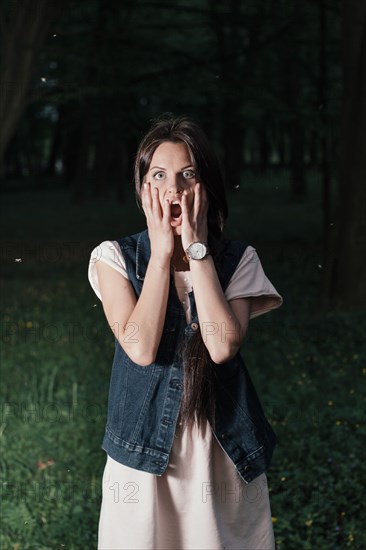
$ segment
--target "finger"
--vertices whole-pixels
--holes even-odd
[[[152,199],[151,197],[150,184],[146,182],[143,185],[143,187],[141,197],[141,201],[144,212],[147,214],[151,212],[152,204]]]
[[[207,191],[204,185],[201,185],[201,195],[202,211],[203,215],[207,215],[209,204]]]
[[[181,205],[182,213],[182,222],[189,223],[189,213],[188,206],[187,193],[185,190],[182,195]]]
[[[194,189],[194,197],[193,220],[197,220],[199,215],[202,201],[201,200],[201,184],[197,183]]]
[[[170,217],[170,203],[168,199],[165,199],[163,205],[163,223],[169,225]]]
[[[204,185],[200,183],[199,184],[199,209],[197,213],[197,217],[201,220],[206,218],[208,210],[208,196],[207,191]]]
[[[162,216],[161,208],[159,198],[159,194],[158,189],[159,188],[155,187],[154,188],[152,191],[152,208],[154,216],[159,217],[161,218]]]

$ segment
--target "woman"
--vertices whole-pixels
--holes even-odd
[[[135,181],[137,198],[146,216],[147,230],[115,241],[105,241],[92,252],[89,268],[89,279],[103,306],[107,320],[115,335],[116,346],[110,385],[107,424],[103,444],[107,459],[103,480],[103,495],[99,526],[99,549],[173,550],[208,549],[274,549],[274,541],[265,471],[269,466],[275,442],[275,436],[265,417],[239,351],[246,334],[250,319],[280,306],[283,300],[265,275],[255,249],[247,243],[226,240],[222,234],[227,211],[224,187],[217,160],[203,131],[189,118],[170,118],[157,121],[141,142],[135,162]]]

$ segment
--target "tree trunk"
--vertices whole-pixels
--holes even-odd
[[[306,195],[305,171],[304,158],[304,131],[301,123],[297,115],[290,123],[289,127],[290,143],[290,154],[291,156],[290,161],[292,188],[292,195],[298,197],[302,197]]]
[[[81,108],[79,103],[70,101],[69,103],[59,105],[59,112],[61,132],[61,150],[63,169],[63,178],[65,183],[69,186],[74,182],[76,176],[78,161],[79,150],[81,138],[81,127],[80,114]]]
[[[59,118],[53,127],[54,131],[51,141],[51,144],[49,156],[47,163],[47,167],[45,171],[45,174],[50,177],[54,177],[56,174],[56,168],[57,158],[60,153],[61,141],[61,126]]]
[[[340,175],[338,206],[334,225],[328,228],[328,247],[325,257],[325,267],[323,281],[323,305],[339,307],[344,310],[360,309],[366,307],[366,234],[365,230],[366,214],[365,210],[366,200],[366,157],[365,153],[366,129],[366,3],[355,0],[343,1],[343,52],[344,86],[341,131],[341,143],[339,177]]]
[[[47,0],[22,0],[22,3],[10,3],[10,13],[6,13],[4,8],[0,10],[1,47],[2,51],[0,71],[1,93],[0,100],[0,175],[3,169],[2,163],[4,154],[11,139],[14,134],[20,119],[27,105],[27,98],[31,80],[34,62],[39,49],[46,37],[49,28],[54,19],[61,14],[66,2],[54,2]]]
[[[122,135],[121,134],[119,138],[116,142],[114,154],[114,159],[111,168],[111,179],[116,189],[117,200],[122,203],[124,202],[125,198],[125,191],[126,183],[128,176],[127,144]]]
[[[308,149],[309,153],[309,160],[310,166],[314,168],[315,166],[317,169],[319,162],[319,146],[318,137],[315,131],[311,131],[309,137]]]
[[[326,45],[327,39],[327,25],[325,0],[321,0],[319,7],[319,17],[320,21],[319,30],[320,47],[319,52],[319,69],[318,92],[318,101],[320,112],[320,117],[322,129],[322,133],[320,141],[321,161],[322,191],[323,234],[323,241],[325,249],[327,249],[328,229],[330,222],[331,205],[330,200],[331,196],[330,191],[330,175],[328,157],[328,150],[329,120],[327,114],[328,111],[326,93],[327,83]]]
[[[225,181],[229,191],[240,185],[240,180],[243,164],[243,156],[244,134],[241,126],[239,116],[235,114],[237,112],[234,106],[230,106],[226,115],[223,113],[223,134],[224,156],[224,165]]]
[[[305,140],[304,131],[299,112],[299,106],[301,102],[300,97],[300,83],[297,62],[292,51],[287,58],[287,69],[285,81],[285,97],[290,109],[291,117],[288,124],[288,133],[290,141],[290,162],[292,195],[295,197],[303,197],[306,193],[305,171],[304,156],[304,150]]]
[[[98,123],[96,133],[96,143],[94,169],[94,185],[93,194],[96,198],[102,196],[105,192],[108,185],[109,168],[111,161],[111,149],[112,149],[110,121],[113,115],[108,108],[110,103],[106,97],[103,96],[98,99],[97,117]]]
[[[221,101],[220,112],[224,158],[224,174],[227,187],[231,190],[240,184],[240,178],[243,166],[244,131],[242,125],[240,112],[242,100],[241,90],[243,85],[243,67],[239,59],[240,53],[243,49],[240,36],[240,0],[230,0],[226,2],[227,12],[227,23],[231,32],[226,32],[222,23],[222,17],[217,11],[218,3],[211,0],[210,5],[212,26],[217,40],[220,62]]]
[[[301,62],[301,50],[296,42],[292,43],[288,41],[281,56],[281,68],[283,76],[283,100],[287,106],[286,125],[287,134],[289,141],[289,166],[291,174],[291,193],[294,199],[305,197],[306,193],[305,164],[304,158],[305,154],[305,133],[301,108],[303,101],[304,80],[302,79]],[[303,30],[299,23],[301,17],[305,17],[305,11],[303,3],[289,2],[291,3],[279,3],[279,9],[283,16],[290,17],[293,22],[290,36],[295,37],[295,33],[300,36]]]
[[[271,147],[268,134],[268,130],[269,126],[268,122],[268,118],[265,116],[261,118],[260,125],[259,133],[260,161],[260,169],[263,173],[267,169],[269,162],[271,151]]]
[[[73,189],[73,202],[80,203],[84,201],[86,197],[88,175],[88,163],[90,146],[91,126],[91,122],[93,119],[93,111],[92,98],[86,97],[81,107],[80,141],[78,147],[77,165],[74,180],[72,181]]]
[[[279,126],[278,135],[278,150],[279,162],[281,169],[285,169],[287,164],[286,145],[286,129],[281,125]]]

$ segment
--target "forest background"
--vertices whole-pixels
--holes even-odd
[[[268,476],[277,546],[279,550],[364,548],[366,542],[361,517],[361,482],[365,477],[361,448],[364,427],[366,269],[365,264],[366,114],[366,3],[357,1],[313,0],[301,4],[288,0],[161,1],[73,0],[3,0],[0,7],[0,161],[2,289],[1,416],[0,420],[2,521],[1,547],[8,549],[95,548],[104,457],[100,444],[104,427],[109,376],[114,344],[100,304],[86,280],[90,252],[99,242],[144,229],[144,219],[135,204],[132,180],[132,166],[137,144],[152,120],[163,113],[188,114],[201,123],[215,145],[224,170],[230,208],[227,234],[247,240],[256,248],[268,276],[285,300],[281,309],[252,322],[243,352],[267,413],[280,439]]]

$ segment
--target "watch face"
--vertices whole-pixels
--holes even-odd
[[[188,249],[189,256],[193,259],[198,260],[202,259],[206,256],[207,252],[207,248],[205,244],[203,243],[196,242],[191,245]]]

